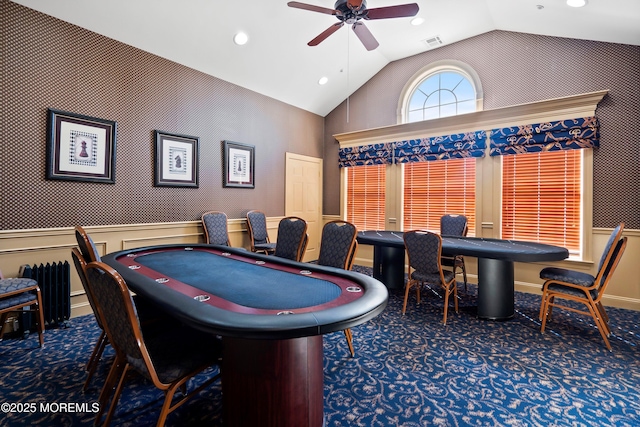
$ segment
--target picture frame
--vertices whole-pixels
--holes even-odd
[[[175,187],[188,187],[199,188],[199,137],[177,134],[156,130],[154,132],[155,146],[155,161],[154,186]]]
[[[250,188],[255,188],[255,146],[226,140],[223,143],[223,187]]]
[[[84,181],[114,184],[115,180],[116,145],[117,125],[115,121],[97,118],[49,108],[47,122],[46,179],[51,180]]]

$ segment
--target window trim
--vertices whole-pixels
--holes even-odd
[[[460,74],[466,78],[473,86],[476,96],[476,111],[481,111],[483,108],[483,88],[479,76],[472,67],[462,61],[452,60],[441,60],[429,64],[418,71],[409,79],[401,91],[397,107],[397,123],[407,123],[409,101],[416,88],[426,79],[436,74],[447,71]],[[460,117],[458,115],[453,117]]]
[[[558,98],[540,101],[436,119],[342,133],[333,135],[342,147],[354,146],[474,131],[483,129],[489,131],[493,128],[515,126],[525,124],[595,116],[598,104],[609,91],[603,90]],[[476,193],[476,235],[499,238],[500,228],[501,184],[502,180],[499,156],[486,156],[478,165],[476,170],[477,178],[481,173],[483,177]],[[584,155],[583,184],[584,195],[583,208],[584,215],[582,247],[583,261],[590,261],[592,257],[593,179],[593,149],[586,149]],[[388,226],[393,227],[397,225],[401,214],[397,209],[387,211]],[[402,184],[396,179],[388,184],[388,189],[400,190]],[[398,201],[387,200],[387,207]],[[343,189],[346,183],[342,179]],[[396,175],[388,172],[388,176]]]

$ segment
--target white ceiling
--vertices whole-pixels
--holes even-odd
[[[410,26],[411,17],[364,21],[381,45],[375,50],[367,52],[347,24],[315,48],[307,46],[307,42],[338,21],[334,16],[288,7],[286,0],[12,0],[17,3],[273,98],[323,116],[327,114],[387,64],[392,61],[430,50],[424,40],[438,35],[446,45],[493,30],[501,30],[636,45],[640,45],[640,0],[588,0],[587,6],[579,9],[568,7],[563,0],[416,0],[420,8],[418,15],[426,20],[421,26]],[[372,8],[408,3],[413,0],[368,0],[367,7]],[[238,30],[249,34],[249,44],[236,46],[231,39]],[[334,0],[299,0],[304,3],[334,9]],[[324,75],[330,81],[322,87],[317,82]]]

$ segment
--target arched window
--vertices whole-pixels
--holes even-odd
[[[412,122],[462,114],[476,111],[476,97],[475,90],[471,82],[463,75],[455,71],[441,71],[427,77],[417,85],[410,96],[406,114],[407,122]]]
[[[469,222],[469,235],[475,235],[475,202],[476,162],[475,158],[452,159],[409,163],[404,164],[403,183],[403,230],[426,229],[436,232],[440,232],[440,219],[442,215],[449,214],[465,215]],[[482,92],[479,78],[475,72],[465,64],[455,61],[445,61],[428,66],[414,75],[407,84],[400,98],[399,111],[400,120],[404,123],[447,117],[476,111],[482,107]]]

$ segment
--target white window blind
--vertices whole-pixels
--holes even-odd
[[[581,188],[582,162],[582,150],[564,150],[551,152],[531,153],[502,156],[503,171],[502,188],[502,238],[534,241],[562,246],[568,249],[571,255],[580,255],[582,189]]]

